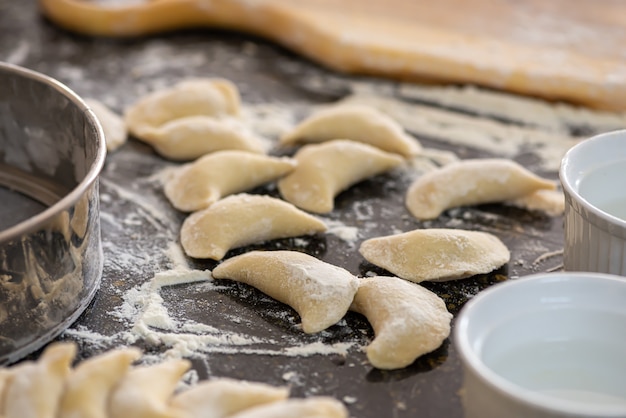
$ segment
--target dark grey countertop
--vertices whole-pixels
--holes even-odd
[[[229,78],[239,86],[244,102],[303,106],[335,100],[350,92],[350,77],[334,74],[261,39],[230,33],[206,30],[189,31],[131,40],[95,39],[71,34],[40,18],[34,1],[0,0],[0,60],[12,62],[57,78],[84,97],[98,98],[119,112],[146,92],[191,76],[219,76]],[[218,349],[191,359],[199,377],[224,376],[292,385],[292,396],[329,395],[345,401],[353,417],[366,418],[395,417],[462,417],[459,393],[462,379],[460,361],[450,338],[436,351],[424,356],[405,369],[384,372],[370,367],[363,352],[353,347],[345,354],[289,356],[279,354],[281,344],[350,342],[362,348],[374,335],[364,318],[350,312],[343,322],[317,335],[303,335],[297,328],[298,318],[294,311],[246,286],[220,280],[219,286],[208,289],[195,284],[162,288],[161,295],[173,318],[190,320],[273,341],[266,354],[250,354],[235,350]],[[170,207],[153,177],[164,167],[172,165],[132,138],[122,149],[109,155],[101,183],[101,204],[105,267],[102,286],[90,307],[61,339],[77,340],[82,358],[126,342],[120,337],[132,325],[110,313],[123,305],[124,293],[151,279],[155,272],[169,269],[173,264],[168,254],[184,216]],[[352,210],[356,202],[367,202],[371,210],[367,219],[370,236],[423,227],[446,227],[453,219],[457,228],[485,230],[497,234],[512,250],[512,262],[491,274],[456,282],[424,284],[442,297],[455,315],[469,297],[498,281],[558,266],[561,256],[551,257],[549,265],[535,263],[539,256],[562,249],[562,218],[499,205],[487,205],[460,211],[449,211],[437,220],[424,224],[409,217],[402,202],[408,179],[389,174],[367,181],[341,194],[330,218],[351,226],[363,221]],[[359,275],[381,271],[355,255],[356,251],[334,235],[297,241],[289,239],[233,251],[228,256],[253,248],[300,249]],[[482,150],[447,143],[421,134],[424,146],[453,151],[464,158],[490,155]],[[139,340],[134,343],[157,355],[168,349],[167,343]],[[396,83],[360,78],[362,82],[392,92]],[[215,263],[189,260],[195,268],[211,268]],[[517,159],[532,166],[535,157],[530,153]],[[107,340],[84,337],[89,333],[112,337]],[[556,172],[542,173],[556,179]],[[271,188],[256,191],[277,193]]]

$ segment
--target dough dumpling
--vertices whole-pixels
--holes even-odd
[[[516,199],[543,189],[555,190],[556,186],[554,182],[537,176],[520,165],[510,160],[504,159],[473,159],[450,163],[440,168],[426,173],[415,180],[408,190],[406,197],[406,205],[411,214],[419,220],[425,220],[437,218],[445,209],[461,206],[500,202]]]
[[[190,116],[234,116],[239,114],[240,98],[237,88],[233,83],[225,79],[217,78],[199,78],[182,81],[169,88],[153,92],[144,97],[128,108],[125,114],[125,120],[128,128],[132,135],[139,139],[145,140],[144,133],[173,120]]]
[[[176,411],[170,404],[171,398],[178,383],[184,374],[190,367],[190,362],[186,360],[170,360],[165,362],[148,366],[141,366],[131,369],[119,383],[111,394],[109,402],[109,418],[177,418]]]
[[[12,374],[9,378],[4,396],[4,418],[55,418],[65,383],[70,372],[71,364],[76,353],[76,346],[71,343],[56,343],[48,346],[37,362],[29,362],[23,363],[10,369]]]
[[[443,300],[434,293],[418,285],[396,277],[370,277],[359,280],[359,287],[350,310],[360,313],[367,318],[375,332],[375,338],[366,348],[367,358],[373,366],[380,369],[396,369],[405,367],[413,363],[417,358],[438,348],[449,335],[452,316],[448,311]]]
[[[305,399],[297,399],[293,398],[285,401],[259,406],[245,410],[240,413],[233,415],[229,418],[323,418],[348,418],[348,412],[344,405],[338,400],[328,397],[312,397]]]
[[[290,391],[286,388],[280,388],[261,383],[242,381],[224,378],[201,382],[197,385],[176,395],[170,404],[181,413],[177,418],[224,418],[249,408],[260,405],[285,400],[288,396]]]
[[[329,264],[309,255],[295,251],[252,251],[227,260],[213,269],[212,276],[218,279],[230,279],[251,285],[273,298],[292,307],[301,317],[303,331],[308,334],[321,331],[336,323],[343,318],[351,304],[358,285],[357,279],[345,269]]]
[[[181,230],[181,244],[186,254],[191,257],[221,260],[230,249],[275,239],[309,235],[326,231],[326,226],[324,222],[300,210],[291,204],[269,196],[244,194],[238,194],[229,196],[216,202],[206,209],[192,214],[184,220]]]
[[[222,197],[232,194],[246,191],[279,178],[292,171],[296,165],[295,160],[253,154],[241,151],[219,151],[205,156],[192,163],[179,168],[165,185],[164,190],[167,197],[174,207],[182,211],[195,211],[207,208]]]
[[[89,359],[79,364],[69,375],[64,393],[61,399],[60,406],[57,418],[108,418],[108,400],[113,389],[123,378],[130,367],[131,363],[140,357],[140,350],[133,348],[124,348],[111,351]]]
[[[406,157],[410,157],[419,153],[422,148],[417,140],[405,133],[404,129],[390,117],[374,108],[362,105],[339,105],[318,112],[309,117],[281,138],[281,144],[308,143],[314,143],[343,138],[368,144],[388,152],[400,154]]]
[[[174,120],[156,128],[146,129],[142,139],[151,145],[161,155],[172,160],[181,161],[193,160],[209,153],[224,150],[238,150],[261,154],[265,154],[265,146],[263,140],[258,137],[237,120],[232,118],[223,118],[219,119],[205,116],[191,116]]]
[[[364,241],[358,250],[366,260],[402,278],[418,283],[424,281],[445,281],[470,277],[479,274],[491,272],[508,262],[510,258],[510,253],[507,247],[495,236],[485,232],[454,229],[421,229],[395,235],[374,238]]]
[[[369,145],[349,140],[333,140],[322,144],[306,145],[297,152],[294,157],[298,164],[295,170],[278,182],[279,190],[283,198],[304,210],[316,213],[327,213],[333,210],[335,196],[352,185],[368,178],[385,172],[404,163],[404,159],[398,155],[382,151]]]
[[[114,151],[127,141],[128,132],[125,121],[122,117],[111,110],[101,102],[95,99],[85,99],[85,101],[97,117],[103,129],[107,151]]]

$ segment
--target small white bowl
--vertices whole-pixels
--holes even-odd
[[[626,276],[626,129],[599,135],[583,141],[570,149],[563,158],[559,174],[565,196],[565,214],[564,269],[570,271],[589,271],[615,274]]]
[[[626,417],[626,280],[618,276],[596,273],[560,272],[532,275],[495,285],[474,297],[462,309],[455,325],[454,340],[462,361],[464,372],[463,404],[467,418],[564,417]]]

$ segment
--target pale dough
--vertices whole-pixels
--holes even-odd
[[[306,399],[291,399],[281,402],[263,405],[251,408],[240,413],[233,415],[228,418],[348,418],[348,412],[345,406],[337,400],[329,397],[313,397]]]
[[[199,78],[185,80],[165,89],[156,91],[143,97],[127,109],[125,113],[125,120],[130,133],[138,139],[145,140],[145,133],[176,119],[192,116],[206,116],[217,117],[230,115],[234,116],[239,114],[240,104],[240,96],[237,88],[231,81],[220,78]]]
[[[406,133],[401,125],[385,114],[374,108],[362,105],[339,105],[318,112],[303,121],[291,131],[281,137],[280,144],[308,143],[323,142],[338,139],[348,139],[368,144],[388,152],[400,154],[406,157],[414,156],[421,151],[421,145],[417,140]]]
[[[321,331],[341,320],[348,310],[358,286],[356,278],[345,269],[326,263],[312,256],[296,251],[253,251],[228,259],[216,267],[211,274],[217,279],[226,278],[249,284],[275,299],[292,307],[301,317],[303,332],[312,333]]]
[[[71,363],[76,353],[76,345],[68,343],[57,343],[46,348],[38,362],[25,362],[11,369],[11,374],[5,388],[4,399],[4,409],[0,414],[5,418],[55,418],[66,380],[70,372]]]
[[[195,212],[185,219],[182,225],[180,239],[185,252],[189,257],[221,260],[230,249],[274,239],[310,235],[326,231],[327,227],[324,222],[286,202],[269,196],[244,194],[230,195],[201,211]]]
[[[543,212],[551,216],[556,216],[564,214],[565,200],[563,192],[559,190],[540,189],[534,192],[503,203],[529,210],[533,210]]]
[[[259,155],[241,151],[220,151],[205,156],[190,164],[185,165],[177,169],[171,178],[165,184],[164,191],[171,204],[180,211],[195,211],[207,208],[221,198],[231,194],[243,192],[277,179],[292,171],[297,164],[295,160],[284,157],[282,158]]]
[[[289,395],[289,389],[276,387],[261,383],[234,380],[227,378],[220,378],[202,382],[174,396],[171,402],[171,406],[178,410],[177,418],[225,418],[244,410],[256,406],[286,400]]]
[[[437,349],[450,334],[450,324],[452,317],[442,299],[434,293],[418,285],[396,277],[371,277],[359,279],[359,288],[350,309],[364,315],[373,327],[376,336],[366,349],[367,357],[372,365],[380,369],[396,369],[405,367],[411,364],[420,356]]]
[[[173,359],[165,362],[153,365],[136,367],[132,369],[118,382],[109,399],[109,418],[175,418],[176,411],[170,404],[171,398],[181,377],[190,367],[190,362],[186,360]]]
[[[402,278],[418,283],[424,281],[444,281],[465,278],[479,274],[491,272],[508,262],[510,258],[510,253],[507,247],[495,236],[485,232],[454,229],[421,229],[399,234],[369,239],[361,244],[359,251],[366,260]]]
[[[492,159],[475,159],[453,162],[438,169],[426,173],[416,179],[409,188],[406,195],[406,205],[411,214],[419,220],[425,220],[437,218],[446,209],[461,206],[500,202],[517,199],[543,189],[554,190],[556,186],[555,182],[537,176],[512,160],[494,158]]]
[[[373,146],[349,140],[338,139],[320,144],[313,144],[304,146],[296,153],[294,157],[298,164],[295,170],[278,182],[278,187],[282,197],[303,210],[316,213],[328,213],[334,209],[334,197],[342,191],[359,182],[397,167],[405,162],[403,158],[396,154],[385,152]]]
[[[61,400],[57,418],[108,418],[108,400],[114,388],[130,369],[131,363],[139,358],[141,354],[140,350],[133,348],[125,348],[111,351],[89,359],[79,364],[70,374],[67,380]]]
[[[128,131],[124,119],[119,115],[114,112],[101,102],[92,98],[88,98],[84,100],[94,113],[101,125],[105,136],[106,147],[108,151],[113,151],[120,147],[127,141]]]
[[[263,155],[266,151],[266,146],[263,140],[251,131],[238,120],[233,118],[215,118],[207,116],[189,116],[170,121],[158,127],[145,129],[142,139],[149,144],[161,155],[169,159],[179,161],[186,161],[195,159],[212,152],[223,150],[240,150]]]

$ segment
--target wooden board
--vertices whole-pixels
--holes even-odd
[[[557,100],[563,100],[611,110],[626,111],[626,3],[619,0],[517,0],[447,0],[427,1],[385,0],[198,0],[155,0],[121,6],[121,1],[109,6],[104,2],[93,3],[81,0],[40,0],[41,11],[52,20],[67,29],[91,35],[125,37],[136,36],[189,27],[209,26],[244,31],[271,39],[331,68],[345,72],[377,75],[398,78],[474,84]]]

